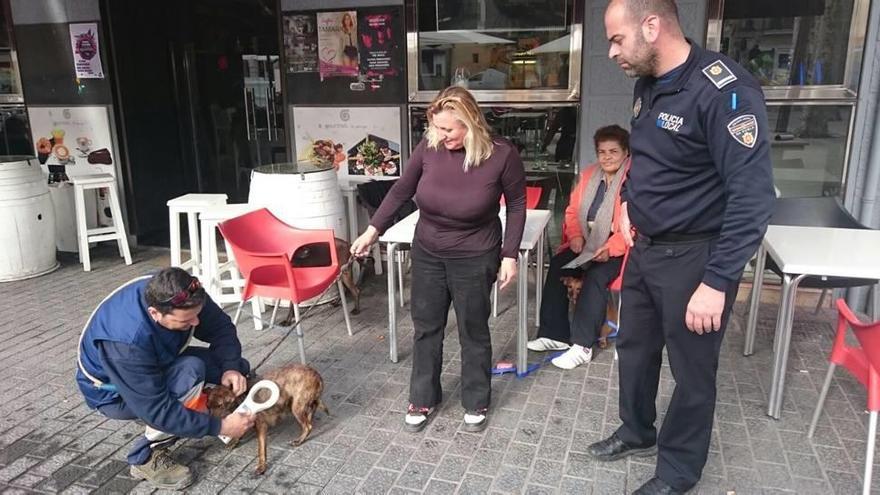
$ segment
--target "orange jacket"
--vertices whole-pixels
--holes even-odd
[[[578,217],[584,190],[594,172],[602,173],[598,163],[593,163],[583,170],[579,181],[571,193],[569,204],[566,208],[563,225],[562,242],[557,252],[568,248],[571,238],[579,236],[587,238],[581,229],[581,225]],[[609,256],[614,257],[623,256],[628,249],[619,230],[621,205],[620,196],[620,190],[614,191],[615,199],[612,222],[612,234],[604,246],[609,248]],[[626,173],[630,165],[630,158],[622,164]],[[625,175],[620,187],[626,179]]]

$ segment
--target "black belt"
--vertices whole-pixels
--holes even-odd
[[[708,233],[683,234],[679,233],[667,233],[654,236],[648,236],[642,233],[638,233],[637,240],[644,242],[649,245],[667,245],[691,243],[711,240],[720,236],[720,232],[712,232]]]

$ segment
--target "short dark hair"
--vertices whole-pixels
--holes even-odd
[[[599,128],[595,133],[593,137],[594,143],[594,147],[598,150],[599,143],[607,141],[616,141],[625,151],[629,151],[629,132],[617,125],[610,125]]]
[[[631,19],[638,22],[650,15],[656,15],[665,20],[674,21],[676,25],[679,25],[678,9],[674,0],[623,0],[627,12]]]
[[[145,298],[149,307],[153,307],[163,315],[167,314],[176,309],[185,309],[200,306],[205,303],[207,296],[204,288],[200,286],[195,291],[189,292],[188,296],[180,304],[172,304],[171,300],[178,294],[189,291],[195,277],[178,267],[169,267],[160,271],[148,282],[145,292]]]

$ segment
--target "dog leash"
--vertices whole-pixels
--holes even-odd
[[[332,282],[319,294],[302,314],[298,322],[294,322],[287,330],[273,345],[271,349],[256,366],[251,368],[251,372],[254,372],[261,367],[278,348],[283,341],[287,338],[296,326],[301,325],[306,318],[331,287],[333,287],[340,279],[343,273],[350,268],[355,259],[355,256],[350,256],[349,260],[341,266],[339,272]],[[342,293],[340,297],[346,297]]]
[[[527,364],[526,369],[523,373],[517,372],[516,366],[509,362],[501,360],[496,363],[496,366],[489,370],[492,375],[499,376],[510,373],[515,373],[518,378],[523,378],[535,371],[545,364],[549,362],[553,359],[563,354],[566,351],[561,351],[550,354],[542,360],[531,364]]]

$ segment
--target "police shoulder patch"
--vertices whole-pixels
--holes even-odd
[[[736,117],[728,123],[727,128],[731,136],[742,145],[748,148],[754,148],[758,137],[758,125],[755,115],[749,114]]]
[[[721,88],[738,79],[727,66],[719,59],[702,69],[703,74],[719,89],[723,89]]]

